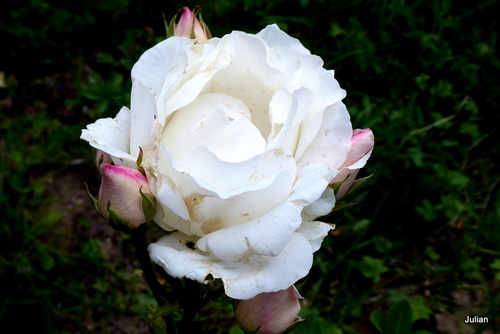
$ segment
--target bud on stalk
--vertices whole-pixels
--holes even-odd
[[[117,165],[112,165],[105,163],[101,165],[102,175],[102,181],[99,193],[98,207],[98,211],[108,222],[112,227],[118,230],[130,232],[142,224],[152,219],[156,212],[156,200],[152,194],[146,177],[138,170]]]
[[[192,39],[196,38],[199,42],[203,42],[211,38],[212,38],[211,34],[207,26],[204,22],[201,16],[201,6],[196,6],[193,12],[187,6],[178,12],[182,11],[181,16],[178,23],[175,22],[177,18],[178,14],[174,16],[167,28],[167,36],[169,37],[173,36],[186,37]]]
[[[330,183],[330,186],[336,189],[336,198],[339,199],[346,193],[354,182],[360,168],[364,166],[371,154],[374,146],[374,135],[370,129],[355,129],[352,134],[351,141],[351,149],[343,165],[339,168],[339,172]]]
[[[280,334],[289,332],[297,326],[302,320],[298,315],[300,308],[300,304],[299,300],[302,298],[296,288],[293,285],[287,289],[268,293],[262,293],[249,300],[240,300],[236,301],[235,312],[237,318],[243,330],[250,333],[267,334]]]

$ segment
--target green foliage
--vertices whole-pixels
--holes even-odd
[[[313,309],[303,309],[300,314],[301,318],[307,319],[301,323],[293,333],[300,334],[314,333],[323,334],[342,334],[343,332],[340,328],[331,322],[328,318],[324,318],[319,315],[319,312]]]
[[[418,317],[412,310],[411,304],[408,300],[404,299],[399,302],[394,304],[393,304],[390,312],[385,318],[381,312],[375,311],[370,315],[371,321],[379,332],[383,334],[407,334],[411,333],[416,334],[430,334],[431,332],[424,330],[412,330],[412,325]],[[427,311],[431,311],[427,309]]]
[[[361,271],[364,276],[373,280],[373,283],[379,283],[381,275],[389,270],[384,264],[384,260],[373,258],[369,256],[363,256],[361,261],[358,265],[359,270]]]
[[[496,258],[493,263],[490,264],[490,267],[495,270],[495,278],[500,281],[500,259]]]

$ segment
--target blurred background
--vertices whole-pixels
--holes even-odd
[[[324,220],[338,225],[315,255],[315,263],[308,278],[301,283],[300,291],[304,297],[301,315],[308,320],[293,333],[420,333],[500,333],[500,210],[499,121],[500,63],[498,42],[500,1],[310,0],[291,1],[275,0],[223,0],[192,2],[120,0],[99,1],[19,0],[0,4],[0,144],[0,328],[25,333],[148,333],[148,305],[156,304],[143,280],[128,236],[114,231],[93,211],[85,191],[84,181],[96,195],[100,181],[90,146],[79,138],[81,129],[98,118],[113,117],[123,105],[129,106],[131,68],[143,52],[166,37],[162,11],[169,21],[181,6],[203,5],[203,17],[215,37],[237,30],[255,33],[272,22],[302,42],[312,53],[323,57],[326,69],[334,69],[341,87],[347,90],[346,103],[355,128],[372,128],[377,142],[372,157],[360,175],[377,174],[352,200],[360,204],[350,210],[328,216]],[[222,298],[203,311],[206,333],[241,333],[233,319],[231,301]],[[488,324],[464,324],[466,316],[488,317]],[[151,241],[160,232],[150,227]]]

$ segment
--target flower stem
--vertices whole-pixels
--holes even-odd
[[[167,301],[172,304],[175,303],[175,299],[173,295],[167,292],[163,286],[161,285],[156,276],[147,249],[147,244],[144,232],[146,224],[142,224],[131,233],[131,239],[136,251],[136,255],[140,263],[144,278],[149,286],[158,305],[158,307],[165,305]],[[176,333],[170,320],[167,315],[163,318],[167,327],[168,333]]]

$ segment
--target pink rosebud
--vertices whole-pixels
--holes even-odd
[[[339,169],[339,173],[335,177],[330,184],[331,185],[344,181],[341,185],[336,195],[337,199],[341,198],[348,190],[354,181],[359,171],[366,163],[372,152],[374,144],[374,135],[370,129],[354,129],[351,139],[351,149],[346,160]]]
[[[281,334],[291,327],[303,320],[298,315],[300,308],[300,304],[299,299],[302,299],[294,285],[285,290],[281,290],[277,292],[263,293],[259,294],[253,298],[248,300],[239,300],[236,302],[235,313],[240,325],[244,330],[261,334]]]
[[[156,209],[156,201],[154,197],[151,193],[147,178],[142,173],[137,170],[117,165],[112,165],[105,163],[101,165],[102,173],[102,181],[99,193],[99,210],[101,214],[108,222],[113,227],[118,230],[124,230],[134,229],[147,221],[151,220],[155,213]]]
[[[184,7],[182,10],[181,18],[174,28],[174,36],[177,36],[191,38],[195,38],[202,42],[212,37],[206,25],[201,18],[200,9],[196,13],[191,11],[188,7]]]

